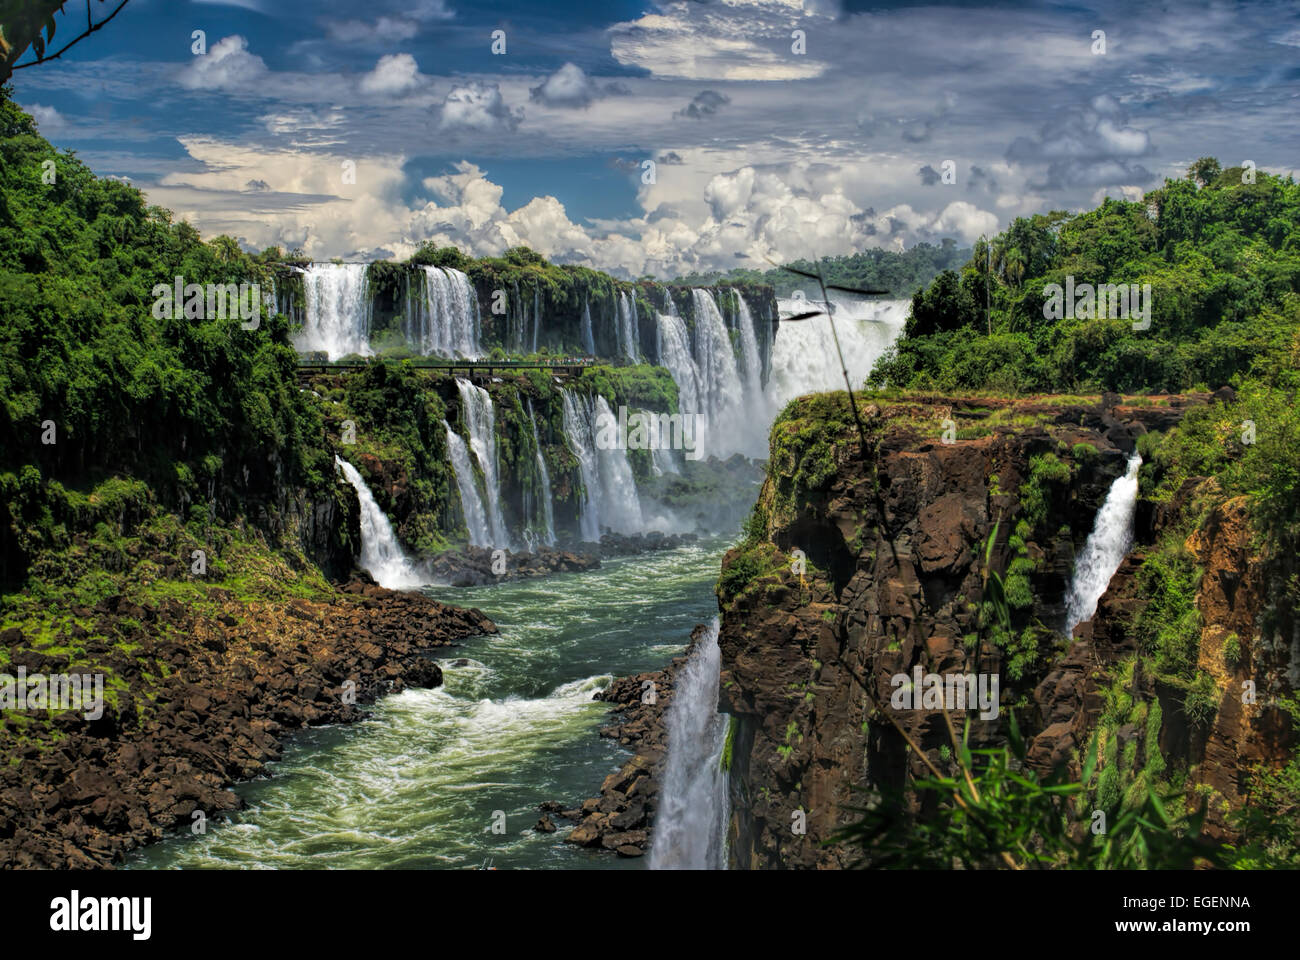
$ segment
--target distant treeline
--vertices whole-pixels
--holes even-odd
[[[793,261],[789,266],[816,273],[819,266],[827,283],[867,289],[888,290],[894,298],[909,298],[917,291],[926,287],[944,270],[960,268],[971,256],[971,248],[958,246],[953,239],[945,239],[938,245],[919,243],[903,252],[874,249],[846,256],[825,257],[818,261],[804,259]],[[736,268],[728,272],[694,273],[678,278],[675,283],[697,286],[733,283],[762,283],[774,286],[778,297],[788,297],[798,288],[810,294],[814,292],[813,282],[783,269],[760,270]]]

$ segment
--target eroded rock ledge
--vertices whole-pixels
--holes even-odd
[[[115,597],[75,613],[95,626],[82,641],[88,651],[125,683],[116,703],[94,722],[72,713],[60,715],[47,735],[30,738],[6,710],[3,755],[18,761],[0,768],[0,864],[12,868],[89,868],[110,866],[131,850],[191,821],[192,811],[202,810],[208,818],[241,804],[229,784],[265,773],[266,763],[279,757],[282,739],[303,726],[357,721],[362,715],[360,706],[407,687],[432,687],[441,684],[441,671],[428,653],[467,637],[497,630],[479,610],[452,608],[419,594],[388,591],[363,579],[350,582],[329,601],[239,601],[220,587],[209,589],[209,608],[199,615],[173,600],[146,607]],[[12,652],[9,668],[54,674],[67,668],[66,659],[33,651],[30,640],[11,628],[0,639]],[[127,648],[98,638],[123,636],[122,624],[131,624]]]

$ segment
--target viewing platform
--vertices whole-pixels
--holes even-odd
[[[494,376],[499,373],[533,369],[546,371],[560,377],[579,377],[586,368],[597,364],[597,359],[590,357],[558,357],[546,360],[504,360],[498,359],[456,360],[444,358],[418,357],[396,361],[418,369],[444,372],[450,375],[462,374],[468,378]],[[380,358],[361,358],[330,361],[322,355],[303,354],[298,357],[299,374],[308,374],[356,370],[387,361]]]

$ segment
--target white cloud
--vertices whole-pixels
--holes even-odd
[[[327,32],[331,39],[341,43],[368,45],[401,42],[413,38],[419,30],[419,25],[414,20],[397,17],[382,16],[372,23],[357,20],[329,21],[325,24]]]
[[[250,88],[268,71],[262,58],[248,52],[247,39],[238,35],[231,35],[220,40],[203,55],[195,57],[192,63],[182,70],[178,81],[188,89],[213,90],[232,90]]]
[[[32,104],[24,108],[36,121],[42,134],[46,136],[63,130],[66,126],[66,120],[55,107],[38,104]]]
[[[383,55],[372,71],[363,76],[360,82],[360,88],[363,93],[396,95],[407,93],[419,87],[421,82],[418,66],[412,55],[405,53]]]
[[[587,107],[595,100],[605,96],[627,92],[626,88],[616,82],[603,86],[591,78],[576,64],[567,62],[537,86],[530,89],[530,100],[552,107]]]
[[[522,110],[513,113],[505,103],[498,84],[472,81],[453,87],[444,100],[439,125],[440,129],[448,131],[461,130],[484,131],[515,130],[522,117]]]
[[[798,54],[793,51],[792,29],[798,28],[808,32],[802,3],[733,1],[728,5],[745,7],[741,10],[713,9],[697,4],[682,2],[666,4],[662,13],[650,13],[611,28],[611,55],[621,64],[641,67],[656,76],[705,80],[793,80],[821,76],[828,66],[808,53]]]

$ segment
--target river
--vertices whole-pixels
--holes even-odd
[[[567,821],[558,820],[556,834],[533,832],[542,800],[558,800],[569,807],[597,794],[603,778],[625,760],[628,752],[596,732],[609,721],[609,705],[590,698],[614,677],[658,669],[684,650],[692,627],[717,614],[713,589],[727,539],[709,539],[669,551],[604,561],[599,569],[475,588],[430,588],[430,594],[450,604],[479,607],[499,625],[500,635],[468,639],[461,646],[439,650],[444,686],[431,690],[411,690],[379,700],[360,723],[304,730],[286,743],[282,759],[268,766],[274,775],[235,786],[245,805],[225,823],[210,821],[205,835],[177,834],[134,853],[126,868],[576,868],[643,869],[649,858],[627,859],[566,844]],[[493,832],[497,811],[504,813],[504,832]]]

